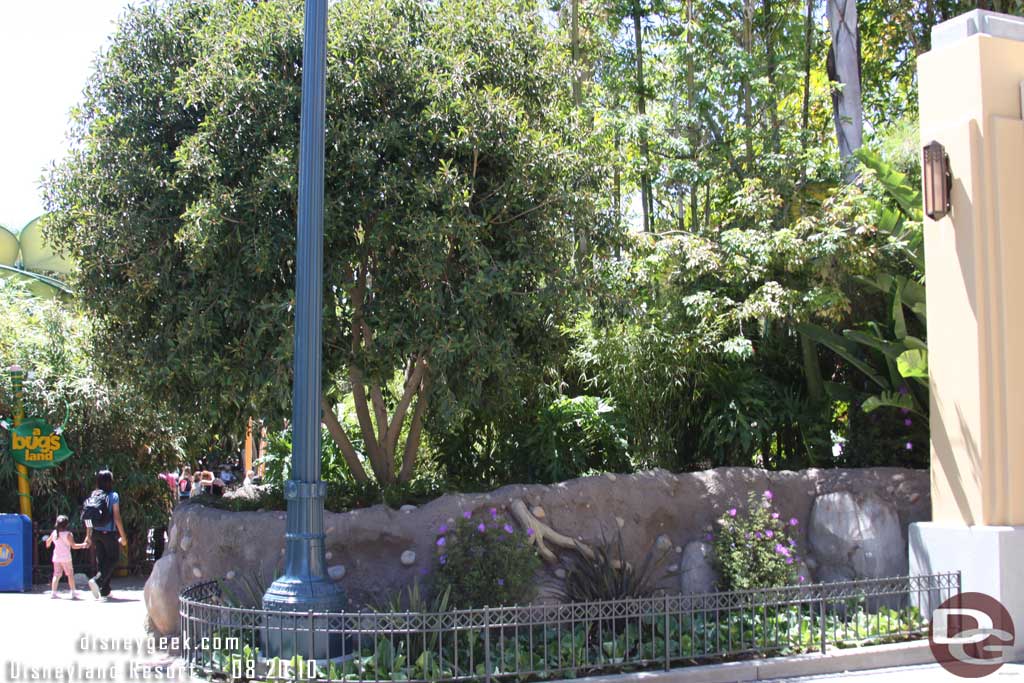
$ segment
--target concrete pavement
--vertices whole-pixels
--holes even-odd
[[[841,679],[845,683],[945,683],[962,682],[968,680],[954,676],[937,665],[931,665],[903,667],[857,672],[844,672],[829,675],[780,679],[772,679],[773,683],[818,683],[835,682]],[[986,677],[977,680],[985,682],[1000,683],[1007,681],[1024,681],[1024,664],[1006,664],[996,672]]]
[[[50,599],[48,585],[35,585],[31,593],[0,593],[0,681],[107,681],[192,680],[161,648],[162,644],[148,637],[144,629],[146,614],[142,593],[143,580],[136,578],[114,579],[112,597],[106,602],[95,602],[86,585],[79,585],[78,600],[70,600],[66,581],[62,581],[59,599]]]

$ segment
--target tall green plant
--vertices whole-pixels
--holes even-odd
[[[876,208],[879,233],[903,245],[902,252],[912,276],[880,272],[871,277],[858,277],[857,281],[864,292],[884,298],[888,314],[885,319],[863,321],[858,327],[844,330],[840,336],[822,326],[808,323],[799,326],[800,332],[835,353],[867,380],[874,389],[866,398],[858,399],[862,392],[849,384],[828,384],[829,392],[835,399],[857,401],[865,413],[884,407],[894,408],[928,418],[928,377],[926,333],[927,320],[925,294],[920,192],[909,185],[905,176],[872,152],[862,148],[856,155],[874,174],[884,192],[885,203],[879,202]]]

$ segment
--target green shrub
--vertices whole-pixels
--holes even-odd
[[[797,552],[794,532],[799,523],[796,518],[782,519],[780,513],[773,509],[773,494],[769,489],[760,494],[752,493],[748,500],[748,509],[744,511],[734,507],[728,510],[719,521],[719,533],[714,539],[714,560],[720,576],[721,588],[725,590],[741,590],[785,586],[804,580],[796,574]]]
[[[535,575],[540,566],[540,560],[529,541],[528,534],[515,529],[510,522],[492,507],[488,512],[474,515],[467,510],[454,526],[442,525],[436,542],[438,565],[435,590],[440,594],[450,590],[452,606],[458,608],[510,605],[525,603],[532,599],[536,590]]]

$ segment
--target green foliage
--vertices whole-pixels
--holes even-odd
[[[398,637],[362,638],[354,655],[340,663],[333,662],[314,671],[303,668],[301,657],[286,661],[291,665],[283,670],[279,659],[273,658],[255,668],[258,676],[300,671],[331,680],[427,680],[499,676],[522,683],[538,678],[527,670],[546,671],[568,678],[602,672],[632,672],[663,666],[666,652],[673,662],[688,664],[695,659],[729,659],[752,650],[781,655],[800,654],[820,649],[823,630],[832,642],[842,638],[842,647],[902,641],[921,637],[929,626],[917,608],[864,610],[862,606],[842,611],[830,609],[824,621],[807,608],[768,605],[750,609],[733,609],[723,612],[696,613],[691,616],[648,614],[629,619],[615,629],[594,629],[593,624],[583,622],[561,627],[521,626],[507,632],[491,631],[491,672],[485,669],[484,636],[481,628],[443,634],[437,647],[422,648],[420,634]],[[214,662],[224,670],[251,661],[258,652],[246,644],[239,653],[215,653]]]
[[[450,591],[452,607],[465,608],[519,604],[530,602],[536,589],[536,574],[540,566],[540,560],[526,534],[518,530],[493,507],[486,513],[471,514],[467,511],[451,529],[446,525],[441,527],[436,543],[438,563],[435,579],[435,589],[440,595]]]
[[[451,592],[451,586],[430,596],[421,587],[418,577],[415,577],[412,585],[393,595],[374,607],[374,611],[397,613],[405,612],[422,613],[429,613],[433,614],[446,612],[449,607]]]
[[[172,502],[169,487],[156,476],[163,471],[176,468],[181,457],[183,440],[179,426],[136,394],[131,386],[112,384],[103,379],[90,354],[90,323],[69,305],[54,299],[41,301],[17,285],[0,281],[0,356],[3,368],[16,363],[29,373],[25,386],[25,415],[42,417],[54,425],[64,425],[64,435],[75,454],[56,468],[31,471],[33,518],[47,526],[61,513],[70,516],[73,530],[81,530],[77,511],[94,486],[94,472],[108,466],[115,475],[115,488],[121,496],[121,511],[129,543],[129,559],[134,563],[144,558],[146,533],[149,528],[166,524]],[[0,431],[0,510],[18,510],[15,466],[9,455],[9,431]],[[9,420],[13,413],[13,398],[7,372],[0,382],[0,414]]]
[[[577,125],[558,110],[565,63],[532,4],[515,0],[425,3],[409,0],[346,1],[331,4],[328,42],[325,228],[324,389],[331,402],[350,392],[360,413],[360,435],[375,478],[382,484],[410,480],[419,436],[404,450],[396,436],[418,418],[433,424],[459,424],[470,411],[516,402],[523,377],[536,384],[559,348],[546,342],[578,301],[571,261],[573,240],[595,235],[603,222],[590,198],[598,170]],[[75,119],[73,154],[47,180],[51,237],[80,263],[74,285],[97,325],[94,351],[107,370],[138,385],[155,404],[191,415],[214,431],[228,431],[255,413],[280,424],[289,408],[302,14],[295,1],[179,0],[128,9],[89,81]],[[408,381],[393,393],[389,384],[408,367]],[[353,443],[349,468],[359,467]]]
[[[464,488],[482,487],[488,488],[514,482],[554,483],[596,472],[631,472],[632,466],[627,451],[628,437],[618,411],[610,400],[595,396],[580,395],[572,397],[560,396],[535,408],[527,407],[495,419],[470,419],[459,430],[437,436],[438,465],[444,469],[446,480]]]
[[[625,560],[622,533],[618,530],[615,542],[605,540],[593,548],[594,554],[592,560],[581,554],[567,572],[564,593],[569,602],[586,602],[649,597],[654,593],[657,573],[667,552],[657,554],[654,547],[650,548],[640,566],[634,566]]]
[[[878,232],[886,237],[895,248],[891,266],[909,274],[895,274],[883,268],[867,276],[856,277],[855,282],[858,293],[866,299],[883,303],[872,312],[864,312],[857,325],[838,334],[820,325],[806,323],[799,326],[800,332],[831,351],[839,361],[839,370],[826,388],[833,400],[858,405],[866,414],[883,408],[887,414],[881,418],[873,416],[865,428],[853,431],[842,457],[855,465],[886,464],[892,456],[879,455],[880,450],[899,454],[901,463],[928,466],[925,448],[914,448],[928,442],[926,431],[929,406],[926,330],[927,326],[920,190],[910,185],[906,176],[872,152],[862,149],[857,155],[878,181],[878,197],[872,201],[879,219]]]
[[[769,490],[761,494],[751,493],[746,510],[731,507],[718,522],[719,529],[714,539],[714,562],[720,577],[721,589],[729,591],[779,587],[805,581],[805,577],[797,575],[796,529],[798,522],[795,518],[784,520],[772,505],[773,494]]]

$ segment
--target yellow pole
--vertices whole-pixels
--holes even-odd
[[[242,464],[243,476],[248,476],[248,472],[252,469],[253,453],[253,419],[249,416],[247,423],[243,455],[243,462]]]
[[[23,398],[23,371],[18,365],[14,365],[9,368],[11,376],[14,399],[14,407],[13,424],[16,429],[24,419]],[[18,492],[20,512],[31,519],[31,498],[28,468],[18,463],[16,467],[18,482]]]

